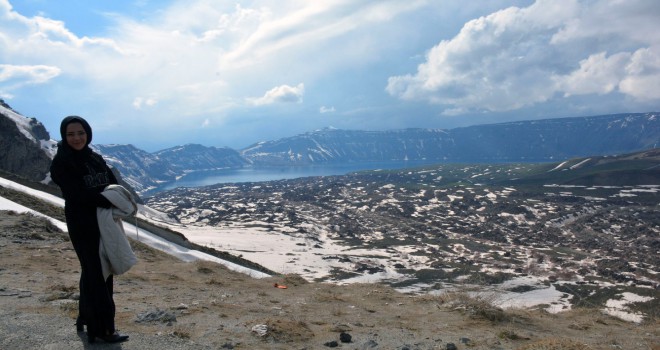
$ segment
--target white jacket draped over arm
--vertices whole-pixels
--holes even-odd
[[[105,280],[111,275],[118,275],[126,272],[137,263],[137,259],[131,248],[123,227],[122,218],[128,218],[134,216],[137,211],[137,205],[130,192],[120,185],[109,185],[101,194],[107,198],[114,206],[111,208],[97,208],[97,215],[100,232],[100,243],[99,250],[104,278]]]

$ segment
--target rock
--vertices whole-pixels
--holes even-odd
[[[378,347],[378,343],[377,342],[373,340],[369,340],[362,345],[360,349],[364,350],[376,348]]]
[[[256,333],[261,337],[265,336],[267,334],[268,330],[268,326],[264,324],[258,324],[260,325],[256,325],[251,328],[251,331]]]
[[[349,343],[352,341],[352,337],[350,334],[343,332],[341,333],[340,334],[340,341],[343,343]]]
[[[331,342],[326,342],[324,345],[327,347],[338,347],[339,344],[335,341],[329,341]]]
[[[172,312],[163,310],[155,309],[157,310],[148,311],[142,314],[138,314],[135,322],[139,323],[148,322],[156,322],[167,323],[176,322],[176,315]]]
[[[447,343],[446,346],[446,350],[458,350],[457,346],[453,343]]]

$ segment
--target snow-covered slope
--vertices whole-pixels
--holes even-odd
[[[29,118],[21,115],[12,109],[1,100],[0,101],[0,113],[16,123],[19,131],[28,139],[39,145],[41,149],[45,152],[52,158],[56,152],[57,141],[51,139],[43,124],[34,118]]]
[[[226,261],[205,253],[179,246],[147,231],[131,223],[125,222],[124,227],[127,236],[135,240],[137,240],[154,248],[174,256],[184,261],[191,261],[202,260],[211,261],[222,264],[230,269],[252,276],[250,277],[259,278],[270,277],[267,274],[257,271]],[[60,206],[64,205],[63,199],[19,184],[0,177],[0,186],[13,189],[43,200],[55,205]],[[0,210],[12,210],[18,212],[27,212],[42,216],[41,214],[0,196]],[[148,218],[141,213],[148,212],[150,217],[153,217],[155,212],[153,209],[148,209],[141,206],[139,216],[146,219]],[[62,230],[67,231],[66,224],[52,218],[47,218]]]

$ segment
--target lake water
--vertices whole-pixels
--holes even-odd
[[[326,165],[292,166],[252,167],[195,172],[187,175],[177,181],[165,185],[156,191],[172,189],[178,187],[198,187],[226,183],[257,182],[290,179],[305,177],[319,176],[344,175],[353,172],[364,170],[389,169],[400,169],[440,163],[437,161],[393,161],[389,162],[371,162],[359,163]]]

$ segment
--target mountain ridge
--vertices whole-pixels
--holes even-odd
[[[94,149],[101,153],[112,167],[118,169],[125,181],[139,194],[148,193],[191,172],[252,166],[276,166],[329,164],[416,160],[444,162],[536,162],[559,161],[576,157],[621,154],[655,148],[660,144],[660,112],[627,113],[585,117],[558,118],[477,125],[451,129],[412,128],[381,131],[345,130],[330,127],[276,140],[258,142],[239,150],[206,146],[192,143],[152,152],[144,151],[133,145],[91,145]],[[48,182],[48,166],[56,149],[56,144],[40,122],[33,118],[25,118],[0,99],[0,122],[3,126],[0,136],[0,150],[4,151],[0,163],[0,169],[35,180]]]

